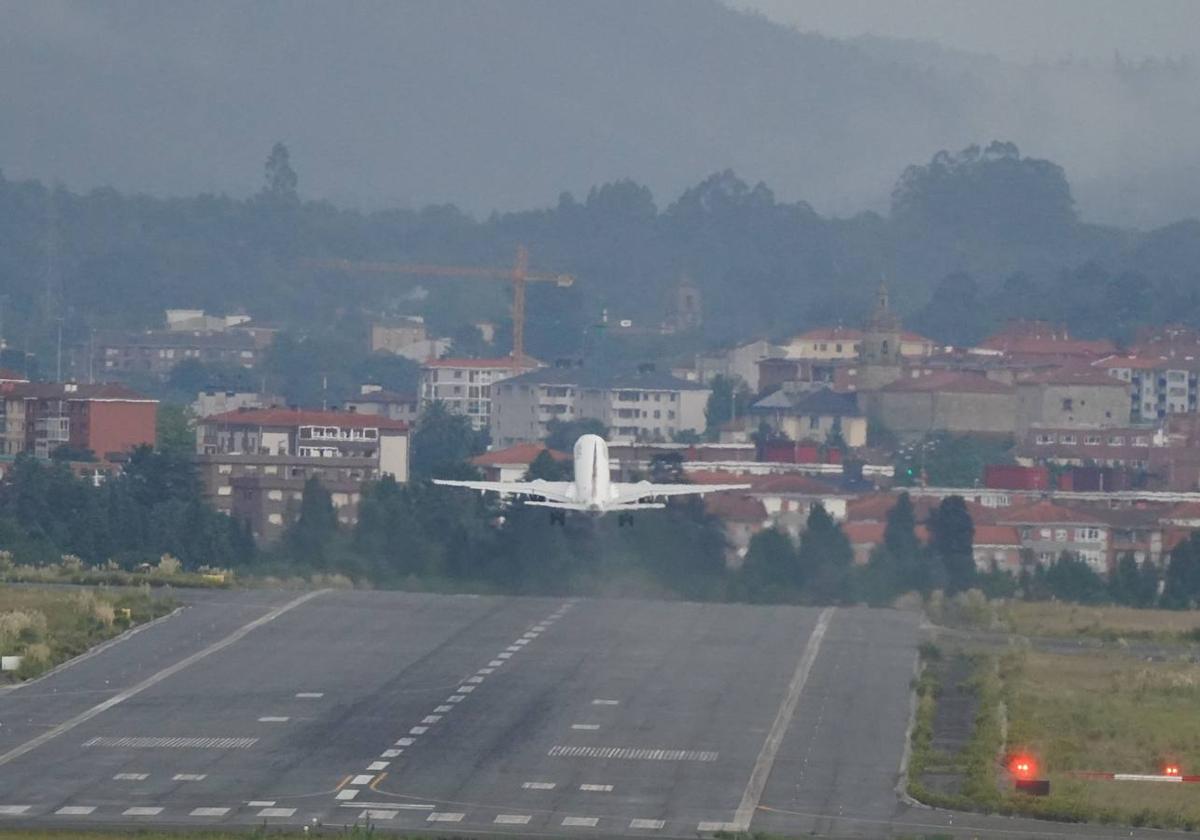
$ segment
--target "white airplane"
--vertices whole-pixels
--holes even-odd
[[[749,484],[711,485],[661,484],[642,481],[635,483],[611,482],[608,446],[600,436],[585,433],[574,445],[574,479],[570,482],[554,482],[542,480],[509,482],[434,480],[434,484],[473,489],[482,492],[496,492],[504,496],[520,495],[542,497],[525,504],[551,509],[551,522],[564,523],[566,511],[581,511],[597,516],[613,510],[619,512],[619,525],[632,524],[632,510],[665,508],[665,504],[654,500],[671,496],[749,489]]]

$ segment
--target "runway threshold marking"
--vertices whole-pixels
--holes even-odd
[[[757,758],[742,798],[735,812],[734,819],[729,825],[729,830],[736,832],[748,831],[752,817],[760,802],[768,779],[784,736],[793,716],[801,694],[835,610],[831,607],[822,611],[799,660],[771,728]]]
[[[0,766],[7,764],[129,699],[152,687],[211,655],[231,646],[256,629],[272,621],[291,610],[329,591],[324,589],[304,594],[272,610],[266,614],[244,625],[222,639],[153,674],[135,685],[92,707],[32,739],[0,755]]]
[[[29,805],[0,805],[0,815],[9,816],[16,816],[23,815],[33,807]]]

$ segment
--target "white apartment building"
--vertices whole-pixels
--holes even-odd
[[[711,390],[700,383],[681,380],[645,367],[634,373],[608,373],[575,366],[556,366],[526,373],[503,382],[495,387],[492,399],[491,432],[493,444],[502,447],[545,439],[549,421],[597,420],[609,428],[609,443],[630,443],[636,441],[668,441],[680,431],[703,431],[705,424],[705,409]]]
[[[1190,356],[1176,358],[1128,355],[1109,357],[1096,362],[1095,366],[1107,370],[1108,374],[1131,384],[1129,420],[1134,423],[1156,421],[1172,414],[1197,413],[1200,394],[1200,383],[1197,376],[1200,371],[1200,359]]]
[[[489,359],[430,359],[422,365],[420,376],[420,397],[422,410],[433,402],[442,402],[451,412],[468,416],[475,431],[489,429],[491,419],[494,383],[525,373],[537,367],[539,363],[527,357],[522,363],[510,357]]]

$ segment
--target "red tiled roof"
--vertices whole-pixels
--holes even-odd
[[[885,523],[888,514],[897,502],[898,494],[882,492],[865,495],[848,501],[846,517],[848,521]],[[927,519],[933,509],[939,505],[941,500],[933,496],[910,496],[915,518],[918,522]],[[982,523],[993,523],[997,517],[996,509],[987,507],[966,499],[965,506],[977,527]]]
[[[278,408],[267,408],[230,411],[205,418],[199,422],[206,424],[216,424],[295,427],[302,426],[328,426],[352,428],[373,428],[402,431],[409,429],[406,422],[375,415],[352,412]]]
[[[1000,524],[1073,524],[1107,526],[1107,522],[1092,514],[1071,509],[1047,500],[1041,500],[1034,503],[1010,508],[999,513],[996,518]]]
[[[539,365],[536,361],[527,357],[524,362],[520,362],[510,357],[500,358],[447,358],[426,360],[423,364],[424,367],[440,368],[484,368],[507,369],[530,369]]]
[[[976,524],[973,541],[975,545],[1002,546],[1021,546],[1020,535],[1015,527],[1003,525],[980,525]]]
[[[478,466],[520,465],[530,465],[543,452],[549,452],[552,459],[560,462],[570,460],[570,455],[557,450],[553,450],[540,443],[522,443],[507,448],[488,452],[471,459],[472,463]]]
[[[1161,514],[1158,521],[1189,520],[1200,519],[1200,502],[1180,502]]]
[[[986,339],[978,345],[984,349],[996,350],[1011,355],[1041,355],[1086,356],[1097,357],[1113,353],[1116,347],[1110,340],[1084,340],[1037,335],[1023,335],[997,334]]]
[[[139,402],[150,402],[154,403],[158,401],[119,383],[81,384],[52,382],[0,381],[0,394],[20,398],[77,401],[97,400]]]
[[[883,542],[886,528],[886,524],[882,522],[845,522],[840,526],[852,545],[877,545]],[[914,530],[918,539],[923,542],[927,542],[929,538],[927,527],[918,524]]]
[[[711,514],[725,520],[747,523],[764,523],[768,518],[768,514],[762,501],[733,492],[727,493],[714,493],[707,496],[704,501],[706,510]]]
[[[951,372],[945,372],[913,378],[902,378],[886,386],[881,390],[891,392],[1009,394],[1014,393],[1014,389],[1010,386],[976,374]]]

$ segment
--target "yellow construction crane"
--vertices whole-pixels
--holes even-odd
[[[535,272],[528,271],[529,255],[525,245],[518,245],[512,268],[480,267],[350,260],[346,259],[309,259],[302,261],[305,266],[319,269],[360,273],[423,275],[442,277],[462,277],[509,281],[512,285],[513,299],[512,308],[513,342],[512,355],[518,362],[524,359],[525,289],[526,283],[551,282],[560,287],[570,287],[574,282],[572,275]]]

